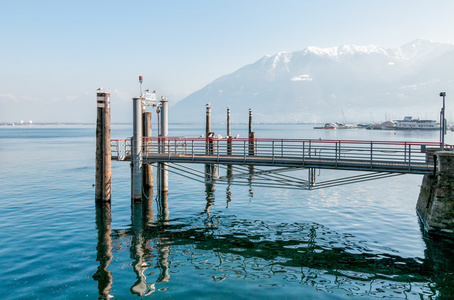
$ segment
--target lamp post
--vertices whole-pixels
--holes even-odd
[[[446,93],[444,92],[440,92],[439,96],[442,97],[443,97],[443,104],[441,116],[442,119],[440,123],[441,129],[440,127],[441,141],[441,150],[444,151],[444,137],[446,133],[446,129],[445,112],[445,99]]]

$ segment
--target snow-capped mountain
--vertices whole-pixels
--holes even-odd
[[[417,40],[397,48],[386,48],[375,46],[364,46],[346,45],[328,48],[309,47],[303,51],[278,53],[272,56],[267,56],[228,75],[219,78],[176,104],[170,111],[170,121],[177,120],[185,122],[204,122],[205,104],[211,103],[213,122],[225,122],[226,107],[230,107],[233,121],[242,122],[247,121],[248,109],[252,108],[255,122],[290,122],[341,121],[343,112],[349,121],[368,121],[372,115],[377,120],[384,119],[385,113],[396,118],[400,118],[407,115],[424,118],[437,118],[441,105],[438,95],[439,91],[445,91],[449,94],[449,90],[454,83],[454,45],[437,43],[424,40]]]

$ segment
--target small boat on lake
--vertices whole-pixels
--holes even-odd
[[[336,123],[329,122],[327,123],[326,123],[322,126],[317,126],[313,128],[315,129],[337,129],[337,127]]]
[[[350,129],[359,128],[359,126],[345,123],[337,122],[336,123],[332,122],[327,122],[322,126],[314,127],[314,129]]]

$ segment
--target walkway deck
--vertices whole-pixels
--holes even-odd
[[[434,172],[434,161],[431,153],[440,148],[440,144],[431,142],[370,141],[350,140],[294,139],[226,139],[204,138],[182,138],[168,137],[166,138],[144,138],[142,155],[144,163],[166,162],[183,163],[269,166],[326,169],[335,169],[380,172],[423,174]],[[121,140],[112,140],[112,158],[118,160],[130,160],[131,140],[126,138]],[[452,149],[452,144],[445,147]]]

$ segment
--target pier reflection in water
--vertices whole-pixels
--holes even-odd
[[[111,207],[110,203],[100,203],[96,202],[96,227],[98,231],[97,258],[99,265],[96,272],[93,276],[94,280],[98,281],[98,288],[100,297],[105,298],[111,298],[110,292],[113,280],[112,272],[107,269],[112,260],[112,241],[111,232],[112,234],[111,225]]]
[[[343,298],[354,296],[364,296],[373,298],[434,299],[453,299],[452,289],[454,269],[454,248],[452,243],[425,237],[427,248],[425,258],[407,258],[395,255],[391,249],[385,249],[380,253],[355,240],[353,236],[338,233],[316,223],[277,223],[243,219],[209,210],[214,204],[214,183],[206,184],[206,205],[204,211],[184,218],[170,218],[167,193],[160,193],[154,200],[156,204],[156,217],[153,211],[152,201],[136,202],[131,203],[131,225],[126,229],[111,230],[110,205],[98,205],[96,209],[96,221],[98,232],[98,271],[92,276],[98,283],[100,298],[109,298],[115,282],[115,275],[107,269],[112,261],[112,242],[118,252],[129,250],[132,269],[136,275],[136,280],[130,287],[130,293],[140,296],[147,296],[154,292],[172,293],[172,289],[188,288],[188,283],[181,283],[184,270],[191,268],[198,271],[200,278],[210,277],[213,282],[229,284],[233,281],[264,287],[296,285],[312,289],[319,297],[333,295]],[[227,206],[232,196],[227,189]],[[292,289],[294,296],[299,294],[298,289]]]

